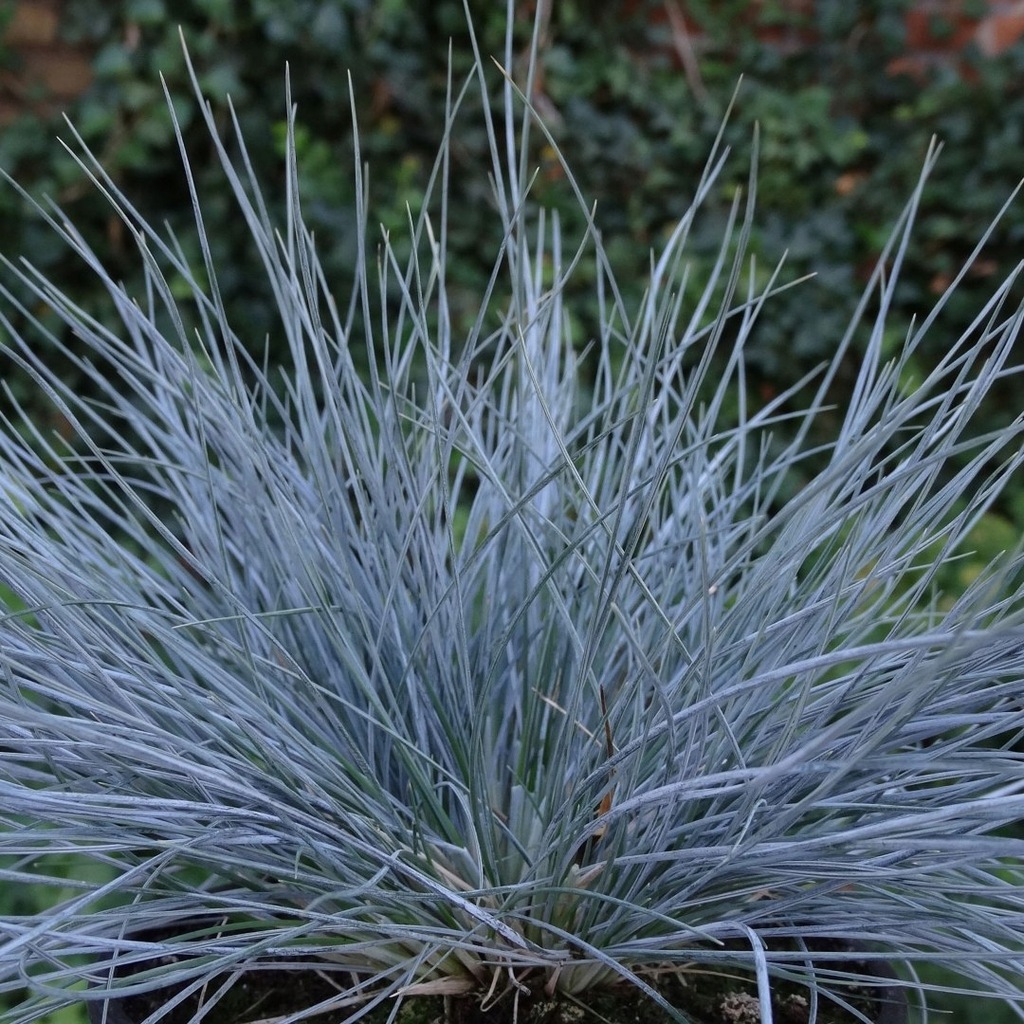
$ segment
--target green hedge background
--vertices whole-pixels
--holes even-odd
[[[753,249],[764,277],[787,251],[785,279],[815,278],[773,299],[748,351],[753,402],[764,399],[829,358],[918,175],[932,137],[946,146],[925,198],[887,343],[897,347],[910,320],[928,309],[959,269],[1024,172],[1024,43],[990,58],[968,43],[922,73],[908,54],[908,13],[923,6],[905,1],[689,0],[684,41],[699,40],[699,61],[682,60],[679,0],[554,0],[545,34],[540,85],[534,97],[588,196],[598,202],[598,221],[626,298],[638,299],[649,257],[687,206],[740,74],[745,78],[726,134],[734,155],[692,237],[696,279],[716,252],[734,191],[746,183],[754,123],[760,126],[759,194]],[[230,94],[271,204],[283,202],[284,68],[288,62],[299,121],[299,158],[306,215],[316,232],[329,274],[344,283],[354,262],[351,114],[346,71],[351,73],[365,159],[371,166],[371,219],[403,236],[407,205],[417,211],[442,132],[449,40],[457,74],[468,71],[470,54],[462,0],[145,0],[75,0],[59,6],[63,39],[93,56],[93,85],[67,108],[72,123],[152,223],[167,223],[195,256],[192,214],[159,75],[163,75],[185,132],[225,297],[238,333],[261,349],[271,320],[259,274],[193,102],[179,39],[180,26],[204,88],[226,126]],[[129,288],[139,282],[129,238],[54,136],[70,134],[57,116],[42,122],[26,113],[0,131],[0,166],[38,195],[53,196]],[[959,335],[992,289],[1021,257],[1024,204],[1011,209],[919,356],[923,365]],[[87,308],[104,308],[87,276],[11,189],[0,189],[0,231],[6,254],[24,254]],[[497,242],[473,216],[452,223],[448,277],[455,319],[475,316]],[[471,89],[460,120],[452,172],[456,207],[473,211],[489,203],[487,143]],[[1024,488],[1016,485],[978,532],[977,558],[949,570],[965,581],[1024,529]],[[571,238],[582,218],[552,152],[540,146],[536,199],[560,211]],[[469,0],[485,54],[503,52],[504,3]],[[945,4],[956,16],[930,15],[924,28],[931,41],[956,40],[965,16],[984,14],[985,3]],[[1020,411],[1019,389],[1008,383],[985,409],[978,428],[993,429]],[[39,400],[28,381],[7,373],[14,396],[31,409]],[[592,325],[586,280],[580,276],[579,337]],[[535,0],[519,0],[521,44],[527,45]],[[839,407],[856,372],[856,351],[835,387]],[[7,46],[0,61],[16,77],[20,53]]]
[[[756,245],[766,269],[788,248],[792,276],[814,271],[816,281],[776,300],[750,355],[765,381],[826,358],[915,180],[933,134],[947,146],[929,191],[900,304],[908,315],[925,307],[955,272],[984,226],[1016,184],[1024,163],[1024,46],[992,59],[966,49],[961,60],[922,79],[886,70],[906,47],[905,2],[690,2],[686,11],[703,32],[697,75],[682,70],[663,0],[611,0],[602,4],[556,0],[548,28],[539,101],[587,193],[599,202],[599,219],[623,281],[641,281],[648,256],[686,205],[741,71],[745,80],[727,136],[737,155],[720,185],[718,215],[703,218],[696,248],[713,251],[733,188],[745,181],[753,123],[762,129]],[[204,88],[217,103],[230,93],[265,182],[280,182],[284,107],[283,67],[288,60],[301,128],[301,161],[307,213],[324,241],[331,269],[342,272],[351,261],[351,135],[346,69],[352,73],[366,159],[372,167],[374,213],[386,227],[402,228],[407,202],[416,208],[440,136],[449,38],[454,40],[457,71],[469,66],[461,0],[247,0],[75,0],[64,5],[61,29],[67,39],[94,52],[94,85],[67,111],[77,128],[148,215],[188,234],[190,214],[158,75],[164,74],[187,132],[227,288],[243,321],[261,322],[259,295],[247,293],[252,270],[243,255],[244,229],[228,215],[213,156],[194,117],[176,26],[181,25]],[[64,126],[25,116],[0,132],[0,165],[37,193],[52,195],[103,244],[110,261],[130,275],[125,243],[72,161],[52,141]],[[80,275],[9,190],[0,194],[0,223],[7,252],[22,252],[73,289]],[[487,199],[485,138],[467,108],[455,155],[456,179],[472,198]],[[1008,216],[989,254],[971,270],[981,289],[1016,263],[1024,215],[1018,208]],[[470,307],[490,240],[478,239],[467,225],[455,270]],[[579,222],[574,205],[553,163],[541,152],[538,198]],[[485,52],[501,54],[504,4],[474,2]],[[790,54],[762,41],[766,28],[795,30],[812,42]],[[954,309],[963,321],[978,301],[966,288]],[[19,54],[8,47],[0,59],[16,72]]]
[[[753,398],[765,399],[830,356],[920,171],[932,136],[946,145],[925,197],[888,344],[899,345],[903,329],[937,299],[1024,172],[1024,45],[989,57],[970,46],[923,76],[892,63],[907,51],[907,2],[830,0],[802,3],[695,0],[685,5],[689,33],[681,37],[672,0],[554,0],[544,42],[541,86],[535,98],[587,194],[598,202],[598,220],[626,297],[638,299],[650,254],[686,208],[741,71],[745,79],[726,136],[735,153],[692,239],[697,266],[714,257],[735,190],[746,182],[754,123],[760,127],[759,198],[753,247],[765,275],[788,250],[787,277],[817,276],[772,300],[749,352]],[[329,273],[344,281],[354,262],[351,120],[346,72],[350,70],[371,182],[372,218],[399,234],[421,200],[443,127],[449,39],[453,40],[456,73],[468,71],[469,49],[461,0],[73,0],[62,7],[61,35],[93,56],[93,85],[67,108],[74,125],[151,222],[165,222],[193,252],[192,215],[159,76],[163,74],[187,139],[224,292],[237,332],[261,349],[271,316],[240,218],[233,216],[214,153],[194,110],[177,29],[181,27],[204,89],[227,124],[225,97],[230,94],[270,201],[283,206],[284,67],[287,60],[298,114],[302,196]],[[60,120],[24,114],[0,131],[0,166],[35,194],[52,196],[129,287],[138,284],[130,240],[54,138],[70,136]],[[104,310],[88,278],[11,188],[0,189],[0,236],[7,256],[24,255],[88,309]],[[919,358],[930,360],[969,323],[975,310],[1022,256],[1024,204],[1007,215]],[[449,280],[455,316],[471,317],[490,271],[495,239],[464,219],[452,224]],[[456,202],[466,209],[488,202],[486,139],[469,93],[452,157]],[[950,568],[955,586],[1016,541],[1024,525],[1024,481],[978,526],[975,558]],[[555,158],[540,146],[536,197],[578,230],[581,218]],[[484,51],[498,55],[503,49],[504,3],[470,0]],[[979,426],[989,430],[1021,411],[1020,390],[1008,384],[992,400]],[[14,398],[43,419],[51,415],[28,382],[0,366]],[[16,77],[23,56],[11,46],[0,49],[0,69]],[[679,44],[699,32],[699,62],[689,63]],[[928,29],[937,40],[958,26],[934,14]],[[856,373],[855,353],[836,391],[837,404]],[[583,302],[574,312],[584,337],[592,314]],[[532,3],[523,2],[522,42],[528,40]],[[794,50],[767,42],[768,37],[805,42]],[[14,5],[0,3],[0,27]],[[32,309],[45,323],[54,320],[45,308]]]

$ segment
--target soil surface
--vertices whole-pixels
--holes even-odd
[[[663,1009],[630,986],[620,985],[590,992],[577,997],[550,998],[507,994],[483,1011],[480,996],[455,998],[425,997],[405,999],[395,1019],[396,1024],[668,1024],[673,1020]],[[204,1024],[264,1024],[345,993],[338,977],[312,966],[305,970],[270,970],[246,972],[203,1018]],[[657,988],[664,998],[693,1024],[759,1024],[761,1019],[754,981],[740,974],[693,969],[659,979]],[[846,989],[845,999],[870,1020],[882,1024],[906,1024],[906,1005],[902,992],[884,985],[891,972],[880,972],[880,986]],[[166,989],[109,1003],[105,1024],[137,1024],[174,995]],[[806,989],[778,981],[773,986],[773,1013],[776,1024],[807,1024],[810,1010]],[[169,1024],[187,1024],[224,979],[217,979],[202,992],[186,999],[161,1019]],[[822,1002],[816,1019],[823,1024],[850,1024],[861,1019],[842,1008]],[[351,1005],[309,1017],[318,1024],[344,1024],[354,1010]],[[360,1019],[371,1024],[386,1024],[395,1008],[389,1000]],[[94,1024],[100,1021],[104,1004],[92,1001],[88,1007]]]

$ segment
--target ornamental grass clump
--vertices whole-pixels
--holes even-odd
[[[750,971],[760,1020],[823,1020],[828,1005],[851,1006],[849,1020],[893,1019],[859,997],[904,983],[923,992],[916,965],[942,966],[945,980],[1020,1006],[1024,893],[1018,820],[1024,815],[1024,650],[1019,552],[1007,552],[956,595],[940,594],[936,579],[1020,465],[1021,420],[996,437],[971,434],[972,417],[1007,367],[1023,319],[1007,278],[931,372],[912,380],[913,357],[924,336],[942,330],[942,299],[916,322],[895,326],[887,315],[924,178],[827,368],[762,406],[746,402],[743,348],[781,285],[748,258],[754,186],[735,207],[711,273],[697,282],[688,272],[687,235],[725,157],[715,153],[686,213],[654,257],[642,302],[624,302],[584,197],[589,229],[571,243],[531,199],[530,143],[546,133],[513,84],[479,56],[471,86],[484,96],[500,244],[478,314],[457,338],[446,296],[448,218],[485,215],[447,208],[458,82],[425,207],[411,212],[404,252],[368,223],[365,177],[356,156],[359,268],[353,282],[326,281],[301,214],[294,147],[288,149],[286,218],[274,222],[237,131],[222,142],[210,105],[200,104],[278,313],[263,339],[237,336],[226,314],[203,220],[204,196],[192,193],[201,260],[144,219],[86,149],[81,163],[134,240],[148,287],[130,295],[55,208],[41,212],[106,292],[117,317],[92,320],[27,264],[6,259],[5,351],[44,392],[65,429],[55,437],[13,411],[1,432],[0,879],[6,887],[59,886],[55,905],[0,922],[0,994],[24,993],[4,1020],[26,1023],[61,1005],[157,991],[208,1022],[233,989],[279,970],[328,980],[324,991],[272,1018],[296,1021],[333,1008],[341,1021],[436,995],[525,1013],[539,999],[590,1005],[599,991],[625,985],[681,1021],[701,1019],[678,996],[712,974]],[[826,400],[842,361],[864,343],[857,383],[839,411]],[[592,279],[593,337],[575,336],[566,297]],[[290,354],[280,371],[263,359],[267,340]],[[41,305],[59,316],[64,331],[48,331],[35,316]],[[70,365],[88,382],[75,391],[61,382]]]

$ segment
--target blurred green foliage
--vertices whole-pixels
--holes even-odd
[[[697,257],[716,251],[729,201],[745,179],[754,123],[760,125],[759,212],[754,247],[767,269],[786,252],[789,278],[815,273],[815,280],[776,299],[749,354],[765,388],[827,358],[917,176],[932,135],[949,144],[928,194],[899,302],[908,318],[934,300],[1017,181],[1024,151],[1024,50],[994,60],[964,53],[965,74],[940,70],[926,82],[886,71],[905,46],[904,0],[824,0],[796,13],[777,1],[754,6],[738,0],[688,2],[685,10],[703,30],[699,60],[689,65],[681,56],[693,39],[670,14],[681,6],[656,0],[598,5],[564,0],[554,5],[542,55],[543,73],[535,97],[587,194],[598,201],[598,219],[622,283],[640,289],[648,257],[686,206],[741,72],[745,80],[726,135],[736,153],[693,239]],[[352,233],[352,138],[346,70],[351,73],[377,221],[399,229],[420,200],[442,132],[449,39],[453,39],[456,73],[466,73],[470,56],[461,0],[304,0],[286,5],[260,0],[239,4],[220,0],[78,0],[64,9],[64,35],[94,52],[95,85],[69,111],[70,119],[148,218],[166,222],[187,241],[192,214],[159,75],[163,74],[186,136],[207,222],[215,225],[222,287],[240,328],[262,342],[266,299],[254,289],[244,227],[232,218],[212,153],[196,128],[177,27],[184,33],[202,84],[228,126],[224,96],[230,95],[272,201],[281,197],[285,62],[297,108],[306,213],[319,235],[331,270],[343,274],[355,257]],[[129,281],[134,272],[126,239],[69,155],[57,152],[52,136],[67,129],[25,117],[0,133],[0,165],[37,193],[54,196]],[[73,292],[80,275],[51,236],[7,189],[0,197],[0,221],[8,252],[21,252]],[[456,202],[488,203],[486,136],[468,98],[453,157]],[[474,220],[452,238],[451,277],[464,288],[466,316],[491,265],[493,242]],[[986,257],[971,269],[981,291],[1015,264],[1024,218],[1011,210]],[[582,220],[552,152],[538,144],[538,196],[577,228]],[[502,56],[504,5],[476,1],[476,22],[484,52]],[[949,335],[969,320],[978,292],[967,288],[951,303]],[[761,42],[767,28],[815,40],[790,52]],[[524,2],[521,41],[525,46],[530,21]]]
[[[980,234],[1016,185],[1024,157],[1024,47],[993,60],[966,50],[959,68],[938,68],[927,81],[887,70],[905,50],[905,0],[825,0],[809,5],[692,0],[685,11],[701,29],[699,59],[689,60],[694,37],[673,0],[629,0],[603,5],[558,0],[544,38],[541,75],[534,97],[587,195],[598,201],[598,221],[626,298],[638,299],[649,257],[687,206],[742,71],[744,80],[726,135],[735,153],[691,237],[696,280],[717,251],[733,196],[745,185],[755,123],[759,126],[758,212],[753,243],[763,280],[785,252],[787,281],[813,273],[815,278],[774,298],[749,350],[755,401],[828,359],[914,183],[933,135],[947,144],[922,206],[887,343],[900,344],[904,325],[931,305],[959,270]],[[191,210],[161,75],[184,133],[226,300],[238,333],[261,349],[273,319],[251,251],[194,108],[179,36],[179,25],[202,83],[227,130],[229,94],[272,207],[284,201],[285,63],[298,111],[297,145],[305,210],[332,278],[344,282],[355,261],[349,73],[370,172],[372,220],[400,236],[410,209],[418,210],[442,134],[450,38],[457,77],[469,71],[470,51],[461,0],[248,0],[78,0],[64,7],[64,36],[94,53],[95,85],[68,110],[71,121],[150,223],[166,223],[195,258]],[[0,165],[37,195],[54,197],[116,275],[137,289],[139,272],[128,235],[53,135],[70,133],[57,119],[45,125],[27,115],[0,132]],[[0,226],[7,254],[22,254],[86,308],[102,312],[104,300],[55,236],[11,189],[0,190]],[[923,365],[964,329],[990,290],[1019,259],[1024,211],[1011,209],[919,355]],[[478,216],[453,221],[448,278],[456,325],[476,315],[498,240]],[[452,153],[452,203],[473,211],[489,204],[487,139],[470,89]],[[583,228],[581,215],[554,152],[538,134],[536,196],[559,213],[571,236]],[[472,5],[483,52],[503,56],[505,5],[475,1]],[[985,412],[978,428],[991,429],[1018,410],[1015,390],[1009,385]],[[1002,519],[981,524],[980,550],[1008,540]],[[512,72],[520,70],[533,6],[524,2]],[[15,397],[31,409],[37,400],[30,382],[7,373]],[[1024,503],[1014,488],[1003,515],[1018,527],[1024,522]],[[768,30],[806,42],[792,50],[763,44]],[[856,349],[835,393],[839,407],[856,370]],[[590,314],[583,302],[572,313],[585,338]],[[47,309],[33,309],[45,323],[56,323]]]
[[[765,388],[827,358],[915,180],[932,134],[949,143],[925,204],[900,301],[908,319],[941,291],[1015,184],[1024,154],[1024,51],[989,60],[967,51],[965,74],[940,70],[927,83],[886,70],[905,47],[904,0],[822,1],[795,13],[784,3],[694,0],[685,9],[702,30],[699,61],[683,60],[693,35],[682,29],[680,4],[649,0],[598,5],[564,0],[554,3],[542,58],[544,72],[535,97],[587,194],[599,201],[598,219],[622,282],[640,289],[649,253],[686,207],[741,71],[745,80],[727,135],[737,155],[720,182],[717,201],[699,222],[693,251],[711,258],[734,190],[745,182],[754,122],[760,125],[759,215],[754,245],[767,269],[786,252],[790,278],[813,272],[816,280],[776,299],[749,354]],[[159,76],[164,75],[187,140],[195,124],[178,33],[180,25],[203,85],[228,124],[223,98],[230,95],[271,199],[282,176],[285,62],[298,112],[305,207],[333,270],[341,274],[352,265],[351,125],[346,71],[351,72],[377,221],[400,228],[421,197],[442,132],[449,38],[454,44],[456,72],[467,71],[469,52],[461,0],[304,0],[286,5],[264,0],[240,4],[217,0],[77,0],[64,10],[64,35],[94,52],[95,85],[68,111],[73,123],[151,220],[165,221],[186,239],[192,215]],[[39,194],[55,196],[115,268],[132,278],[127,241],[70,156],[55,152],[54,129],[26,116],[0,134],[0,165]],[[232,219],[213,156],[197,131],[191,155],[207,223],[215,223],[221,283],[240,328],[262,341],[266,298],[247,286],[252,277],[244,227]],[[21,252],[72,291],[79,275],[55,241],[7,190],[0,198],[0,222],[9,252]],[[488,203],[486,135],[468,108],[453,156],[456,201]],[[452,238],[451,277],[465,288],[466,316],[490,267],[493,241],[473,222]],[[971,270],[981,289],[1014,265],[1024,220],[1012,210],[987,256]],[[538,147],[538,196],[578,227],[581,218],[552,152]],[[502,55],[504,5],[476,1],[476,22],[484,53]],[[977,294],[966,288],[951,304],[949,334],[968,321]],[[790,52],[761,42],[766,29],[813,41]],[[529,4],[523,3],[522,44],[529,35]]]
[[[815,276],[771,300],[749,350],[751,401],[762,400],[829,358],[916,180],[933,135],[946,146],[924,200],[885,342],[893,346],[947,287],[1019,179],[1024,152],[1024,45],[993,60],[969,49],[925,79],[889,70],[906,49],[906,0],[824,0],[806,5],[738,0],[623,0],[606,4],[557,0],[543,36],[540,74],[533,97],[587,196],[598,201],[598,223],[626,300],[638,300],[649,259],[688,204],[742,73],[744,79],[725,133],[733,155],[690,237],[695,281],[717,252],[732,200],[746,186],[755,124],[759,130],[757,217],[752,241],[761,285],[785,254],[784,280]],[[192,212],[161,75],[186,140],[224,297],[239,335],[274,353],[272,312],[255,259],[195,110],[181,45],[183,34],[201,84],[228,132],[230,96],[272,211],[284,204],[285,64],[298,113],[297,146],[305,211],[336,289],[342,296],[357,256],[354,226],[353,151],[349,75],[361,133],[361,156],[370,168],[371,219],[401,239],[410,211],[418,212],[444,129],[450,40],[457,86],[472,62],[462,0],[248,0],[77,0],[63,9],[64,37],[93,53],[94,85],[68,111],[71,122],[150,223],[166,223],[197,261]],[[70,140],[68,125],[25,116],[0,132],[0,166],[38,196],[53,196],[119,279],[139,295],[139,272],[130,237],[54,135]],[[1012,207],[917,356],[922,373],[967,326],[993,287],[1016,265],[1024,232],[1024,206]],[[0,190],[0,227],[7,254],[22,254],[84,307],[102,315],[105,299],[54,235],[10,188]],[[499,241],[485,216],[454,217],[449,236],[448,287],[455,330],[476,316]],[[452,147],[452,207],[473,212],[490,205],[488,144],[475,92],[468,90]],[[536,132],[537,200],[558,211],[570,238],[578,237],[584,220],[555,153]],[[987,558],[1024,526],[1024,488],[1012,486],[1000,513],[978,524],[978,548]],[[470,0],[482,52],[504,60],[504,4]],[[995,429],[1018,412],[1017,389],[1009,382],[978,418],[978,431]],[[521,77],[535,3],[521,0],[511,72]],[[597,320],[589,306],[590,284],[583,267],[574,280],[582,299],[570,312],[583,340]],[[15,399],[49,417],[29,380],[4,373]],[[839,410],[858,367],[856,346],[834,389]],[[961,562],[949,569],[952,583],[970,572]],[[49,310],[27,310],[60,331]]]

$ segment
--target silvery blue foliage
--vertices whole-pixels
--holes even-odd
[[[291,354],[282,372],[265,368],[261,339],[237,337],[223,310],[202,216],[204,197],[193,194],[202,261],[147,223],[87,150],[81,163],[134,240],[149,286],[128,295],[58,210],[41,211],[117,309],[110,323],[90,320],[31,267],[8,258],[4,348],[46,394],[72,436],[58,439],[14,414],[0,435],[0,582],[0,881],[64,887],[52,910],[0,921],[0,992],[34,991],[6,1020],[25,1022],[82,997],[76,981],[117,984],[94,959],[151,960],[155,944],[129,938],[139,926],[209,919],[158,947],[176,955],[137,984],[204,983],[216,970],[317,954],[368,1007],[393,995],[527,987],[576,993],[620,978],[653,993],[652,968],[747,966],[757,975],[765,1021],[774,977],[802,978],[812,1001],[843,998],[844,979],[799,944],[834,938],[901,963],[940,963],[1000,999],[1018,1002],[1024,910],[1015,823],[1024,813],[1024,647],[1017,552],[1009,552],[956,598],[937,593],[936,576],[1020,465],[1020,421],[996,437],[972,434],[972,417],[1006,367],[1023,317],[1006,280],[925,379],[910,380],[915,347],[941,324],[942,299],[915,324],[892,325],[887,314],[920,191],[915,194],[829,368],[763,406],[746,403],[743,348],[776,291],[746,256],[754,196],[737,206],[708,280],[688,278],[687,234],[725,156],[716,153],[676,229],[653,258],[646,297],[637,309],[623,304],[596,228],[570,242],[530,197],[530,143],[546,132],[506,80],[502,104],[488,115],[500,248],[470,336],[454,338],[446,291],[447,218],[486,212],[448,210],[449,142],[458,129],[455,99],[426,207],[410,213],[408,260],[357,211],[364,268],[354,282],[325,281],[301,213],[293,147],[289,151],[287,220],[274,223],[250,174],[240,134],[222,143],[211,107],[201,106],[279,312],[266,334]],[[583,269],[594,282],[595,338],[575,336],[566,294]],[[832,411],[825,399],[841,359],[863,341],[861,375],[846,409]],[[49,334],[33,313],[40,302],[56,312],[65,330]],[[72,363],[90,384],[83,396],[60,382]],[[477,83],[486,97],[499,72],[478,59]],[[819,471],[801,487],[792,482],[813,448]],[[883,355],[894,328],[906,333],[902,348]],[[68,882],[62,863],[90,866]],[[823,445],[821,420],[839,425]]]

